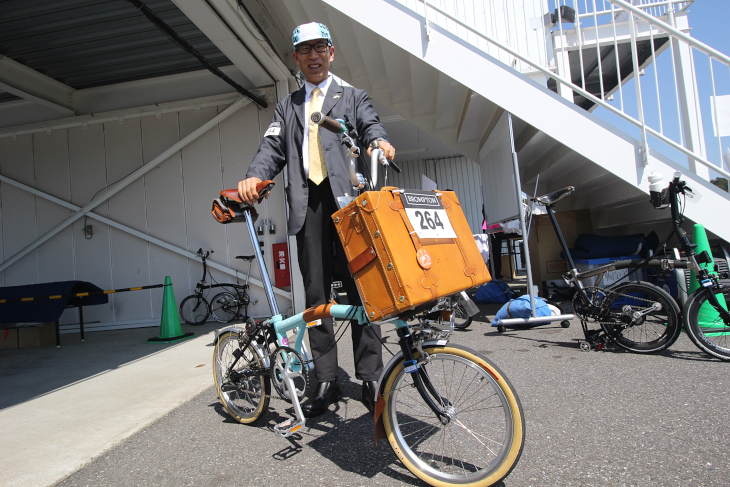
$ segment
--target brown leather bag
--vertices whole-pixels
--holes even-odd
[[[490,281],[491,277],[479,251],[455,193],[451,191],[432,191],[403,190],[387,186],[381,191],[365,192],[332,216],[347,257],[349,269],[355,279],[370,321],[377,321],[396,316],[406,316],[420,306],[431,303],[440,298]]]

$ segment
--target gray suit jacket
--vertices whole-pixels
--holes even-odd
[[[305,222],[308,197],[308,186],[303,167],[302,148],[304,129],[307,125],[304,115],[305,88],[301,88],[280,101],[276,107],[274,117],[246,174],[246,178],[256,177],[262,180],[272,179],[287,166],[288,185],[285,189],[289,208],[288,235],[294,235],[299,232]],[[370,102],[366,92],[352,87],[342,87],[333,78],[323,104],[322,112],[329,117],[343,119],[347,116],[358,132],[360,145],[365,148],[374,140],[380,137],[387,139],[387,134]],[[353,194],[348,172],[347,150],[340,142],[340,136],[320,127],[320,137],[324,153],[328,175],[335,198],[346,194]]]

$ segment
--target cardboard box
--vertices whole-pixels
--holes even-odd
[[[15,328],[10,328],[8,329],[0,329],[0,349],[18,349],[18,330]]]
[[[51,344],[55,344],[55,323],[44,323],[42,324],[18,327],[18,348],[26,348],[39,347]]]
[[[516,269],[515,265],[514,258],[512,258],[511,268],[510,265],[510,261],[511,257],[508,255],[502,255],[501,257],[502,263],[501,272],[504,279],[508,279],[512,280],[516,275]],[[513,271],[510,275],[510,268]]]
[[[534,284],[541,288],[543,281],[554,280],[558,279],[562,281],[562,275],[569,270],[567,262],[560,257],[561,247],[548,215],[533,215],[528,244],[530,255],[533,280]],[[592,225],[589,210],[575,210],[556,213],[556,218],[568,247],[571,248],[579,235],[585,233],[592,233]]]

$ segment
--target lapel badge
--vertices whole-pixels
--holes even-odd
[[[337,99],[341,97],[341,94],[340,93],[336,93],[333,95],[333,99]]]

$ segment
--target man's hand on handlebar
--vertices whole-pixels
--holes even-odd
[[[253,177],[240,181],[238,184],[238,193],[241,199],[252,206],[258,199],[259,195],[256,189],[257,185],[263,182],[258,178]],[[268,198],[268,192],[265,197]]]
[[[389,142],[382,140],[384,141],[379,141],[379,148],[382,149],[387,160],[391,161],[394,160],[395,154],[395,149]],[[370,146],[367,151],[368,156],[370,156],[373,149]]]

